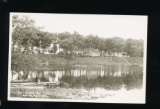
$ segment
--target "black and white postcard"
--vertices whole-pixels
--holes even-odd
[[[146,79],[147,33],[147,25],[148,19],[147,15],[116,15],[94,14],[70,14],[24,13],[15,13],[11,12],[10,15],[9,48],[8,80],[8,101],[29,101],[58,102],[80,102],[103,103],[128,103],[145,104],[146,98]]]

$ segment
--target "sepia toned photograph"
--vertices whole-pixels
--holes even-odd
[[[55,102],[79,102],[102,103],[124,103],[145,104],[146,98],[146,79],[147,35],[147,29],[148,17],[144,15],[116,15],[94,14],[51,14],[45,13],[18,13],[10,12],[9,51],[8,74],[8,101],[32,101]]]

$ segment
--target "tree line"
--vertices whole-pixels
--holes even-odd
[[[74,53],[76,51],[80,51],[84,52],[87,49],[97,49],[101,52],[109,52],[107,53],[116,52],[126,52],[129,56],[134,57],[142,57],[143,55],[143,43],[144,43],[142,39],[139,40],[130,38],[125,40],[123,38],[119,37],[101,38],[97,35],[93,35],[91,34],[86,36],[82,35],[77,32],[76,31],[72,34],[68,32],[58,33],[54,33],[43,31],[43,29],[42,27],[38,27],[35,25],[35,21],[27,16],[23,16],[21,17],[17,15],[14,15],[12,18],[12,50],[14,53],[14,45],[18,45],[19,48],[23,47],[26,51],[29,51],[29,47],[32,51],[33,49],[33,47],[41,48],[44,50],[48,47],[49,47],[51,43],[58,43],[60,46],[64,51],[65,52],[70,52]],[[55,45],[53,48],[54,53],[57,49]]]

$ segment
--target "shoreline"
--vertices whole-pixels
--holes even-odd
[[[134,102],[132,101],[126,101],[129,100],[140,100],[142,103],[143,99],[142,101],[144,95],[142,94],[143,92],[143,90],[141,89],[125,90],[127,89],[113,90],[95,90],[88,90],[72,88],[64,88],[46,89],[30,89],[21,88],[21,90],[23,90],[25,89],[26,92],[23,92],[17,91],[19,89],[16,89],[16,94],[13,88],[11,88],[11,98],[28,98],[33,100],[35,99],[58,100],[82,100],[87,101],[106,102],[113,102],[111,101],[117,102],[115,101],[120,102],[119,100],[121,99],[124,102]],[[128,96],[125,98],[126,94]],[[135,96],[136,95],[138,96]]]

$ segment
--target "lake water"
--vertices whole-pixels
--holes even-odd
[[[28,80],[31,82],[55,82],[62,81],[68,84],[68,85],[64,87],[74,88],[84,88],[90,90],[96,89],[97,87],[110,90],[118,90],[124,88],[128,90],[133,89],[141,89],[143,84],[143,67],[138,66],[118,65],[107,65],[103,66],[99,65],[68,65],[70,66],[62,67],[61,68],[61,69],[46,71],[48,70],[42,71],[44,70],[30,71],[26,76],[23,72],[15,73],[12,76],[12,80]]]

